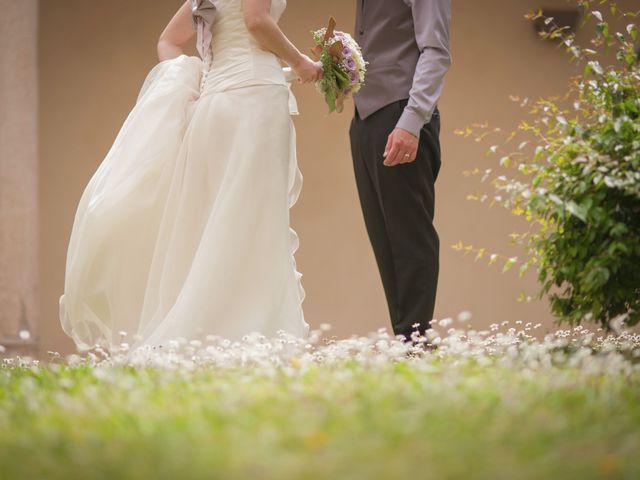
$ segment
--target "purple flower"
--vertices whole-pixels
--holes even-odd
[[[343,51],[342,49],[342,54],[344,58],[350,58],[352,57],[352,53],[349,47],[344,47]]]
[[[357,67],[357,65],[354,59],[352,58],[347,58],[345,62],[345,65],[350,72],[352,72],[356,71]]]

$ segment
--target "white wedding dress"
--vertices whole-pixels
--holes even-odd
[[[202,58],[184,55],[158,63],[148,74],[134,106],[107,155],[88,184],[78,205],[68,248],[64,292],[60,299],[60,320],[64,331],[72,338],[80,351],[100,345],[111,350],[123,342],[119,332],[126,331],[131,350],[144,345],[156,346],[177,338],[192,339],[213,335],[235,341],[254,331],[271,338],[281,331],[304,338],[310,330],[301,310],[304,293],[294,258],[299,239],[289,225],[289,208],[297,201],[302,181],[296,158],[294,127],[290,115],[295,112],[295,101],[276,55],[262,49],[245,28],[240,0],[194,0],[194,26],[198,27],[198,45]],[[286,0],[272,0],[271,14],[277,21],[286,7]],[[198,5],[202,16],[195,16]]]

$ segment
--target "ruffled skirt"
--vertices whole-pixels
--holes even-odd
[[[297,166],[295,131],[290,115],[290,92],[285,84],[258,84],[201,93],[202,61],[198,58],[184,55],[158,64],[149,72],[134,106],[107,155],[87,185],[78,205],[68,248],[64,292],[60,299],[60,320],[64,330],[82,351],[98,344],[110,349],[121,343],[123,330],[132,348],[144,345],[159,345],[180,337],[189,339],[212,335],[235,340],[253,332],[272,337],[283,331],[296,336],[307,336],[309,328],[301,308],[304,295],[294,257],[299,241],[290,226],[289,210],[299,196],[303,179]]]

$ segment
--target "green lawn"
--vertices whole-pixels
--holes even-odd
[[[20,358],[5,359],[0,370],[0,478],[12,479],[360,479],[561,479],[640,478],[640,337],[631,335],[605,339],[581,330],[561,332],[544,340],[534,340],[527,329],[520,332],[464,332],[458,329],[441,338],[432,332],[441,348],[419,357],[405,356],[402,345],[383,336],[328,342],[313,336],[310,342],[262,342],[223,346],[213,339],[203,345],[179,345],[177,351],[126,363],[123,357],[97,354],[36,363]]]

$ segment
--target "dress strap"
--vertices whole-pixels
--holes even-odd
[[[197,40],[196,47],[203,60],[210,49],[212,38],[212,27],[216,12],[216,8],[214,0],[191,0],[192,14],[192,23],[197,35]]]
[[[298,106],[296,98],[291,88],[291,82],[286,85],[288,86],[289,94],[289,101],[288,99],[289,109],[290,115],[299,115]]]
[[[289,107],[290,115],[299,115],[298,107],[296,98],[293,92],[291,87],[293,82],[296,78],[296,76],[293,72],[291,67],[284,67],[282,69],[289,92]]]

